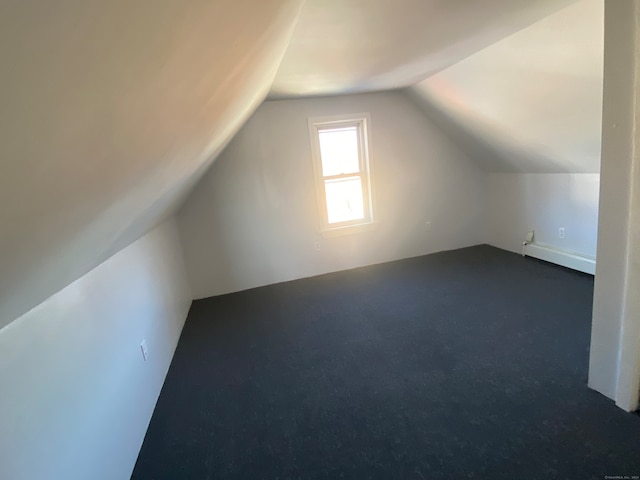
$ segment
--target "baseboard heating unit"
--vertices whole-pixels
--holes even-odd
[[[569,268],[589,274],[594,275],[595,273],[596,260],[593,258],[563,251],[554,248],[533,243],[525,243],[523,246],[523,255],[542,260]]]

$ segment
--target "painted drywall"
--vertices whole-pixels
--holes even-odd
[[[125,480],[129,479],[191,302],[176,225],[172,218],[10,324],[0,331],[0,478],[8,480]],[[148,360],[144,363],[139,344],[144,337],[148,346]]]
[[[431,118],[458,144],[487,171],[531,173],[599,173],[601,143],[604,0],[582,0],[481,51],[412,87],[409,92]]]
[[[576,0],[484,0],[480,2],[441,0],[307,0],[271,91],[270,98],[328,95],[383,90],[409,86],[465,58],[471,54],[516,32],[574,2]]]
[[[640,265],[640,148],[638,137],[640,120],[640,0],[629,0],[624,2],[608,1],[605,7],[605,49],[602,165],[601,169],[600,214],[597,251],[598,259],[596,270],[589,375],[589,386],[615,400],[618,405],[627,410],[637,409],[640,384]]]
[[[530,230],[535,230],[535,243],[550,246],[556,249],[589,257],[595,258],[597,241],[599,189],[599,174],[505,174],[487,174],[488,196],[487,220],[488,228],[488,242],[497,247],[520,253],[526,233]],[[559,230],[562,226],[565,230],[565,239],[559,238]]]
[[[161,219],[167,217],[221,149],[267,95],[296,21],[303,0],[223,0],[211,2],[194,0],[78,1],[33,2],[28,0],[0,2],[0,212],[0,327],[7,324],[144,234]]]
[[[190,281],[196,299],[282,281],[485,242],[483,219],[486,193],[483,173],[400,92],[267,102],[261,106],[204,177],[179,212],[178,221]],[[374,230],[325,239],[320,233],[307,117],[370,112],[372,149],[370,153],[377,225]],[[425,221],[431,221],[431,231],[425,231]]]

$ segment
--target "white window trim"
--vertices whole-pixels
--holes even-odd
[[[319,213],[319,231],[326,237],[360,232],[370,230],[375,226],[374,211],[374,197],[373,192],[370,155],[371,150],[369,129],[371,124],[369,112],[356,114],[316,117],[310,117],[308,121],[314,170],[316,195]],[[360,170],[359,175],[362,182],[365,218],[346,222],[329,224],[325,192],[325,178],[323,174],[318,131],[324,127],[356,126],[360,135],[359,142],[360,149],[359,154]]]

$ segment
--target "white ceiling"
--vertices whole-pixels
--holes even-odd
[[[0,328],[88,271],[137,238],[170,212],[267,94],[300,11],[302,0],[56,0],[0,1]]]
[[[268,93],[275,97],[321,95],[394,88],[409,85],[552,13],[574,0],[308,0],[297,29],[296,22],[304,0],[110,0],[25,0],[0,4],[0,328],[82,275],[137,238],[178,207],[181,200]]]
[[[304,96],[329,95],[399,88],[411,85],[463,59],[473,53],[571,4],[574,0],[307,0],[292,38],[269,95],[271,99]]]
[[[498,42],[412,87],[410,91],[429,117],[436,122],[477,162],[487,171],[542,173],[598,173],[600,165],[604,44],[604,0],[581,0],[576,3]]]

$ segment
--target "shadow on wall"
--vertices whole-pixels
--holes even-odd
[[[460,120],[440,106],[437,102],[424,92],[418,92],[412,88],[404,89],[405,94],[423,110],[424,114],[436,124],[444,133],[484,170],[490,172],[531,173],[572,173],[567,169],[559,165],[551,155],[544,155],[539,153],[539,145],[537,150],[516,147],[501,139],[509,136],[486,124],[482,131]]]

